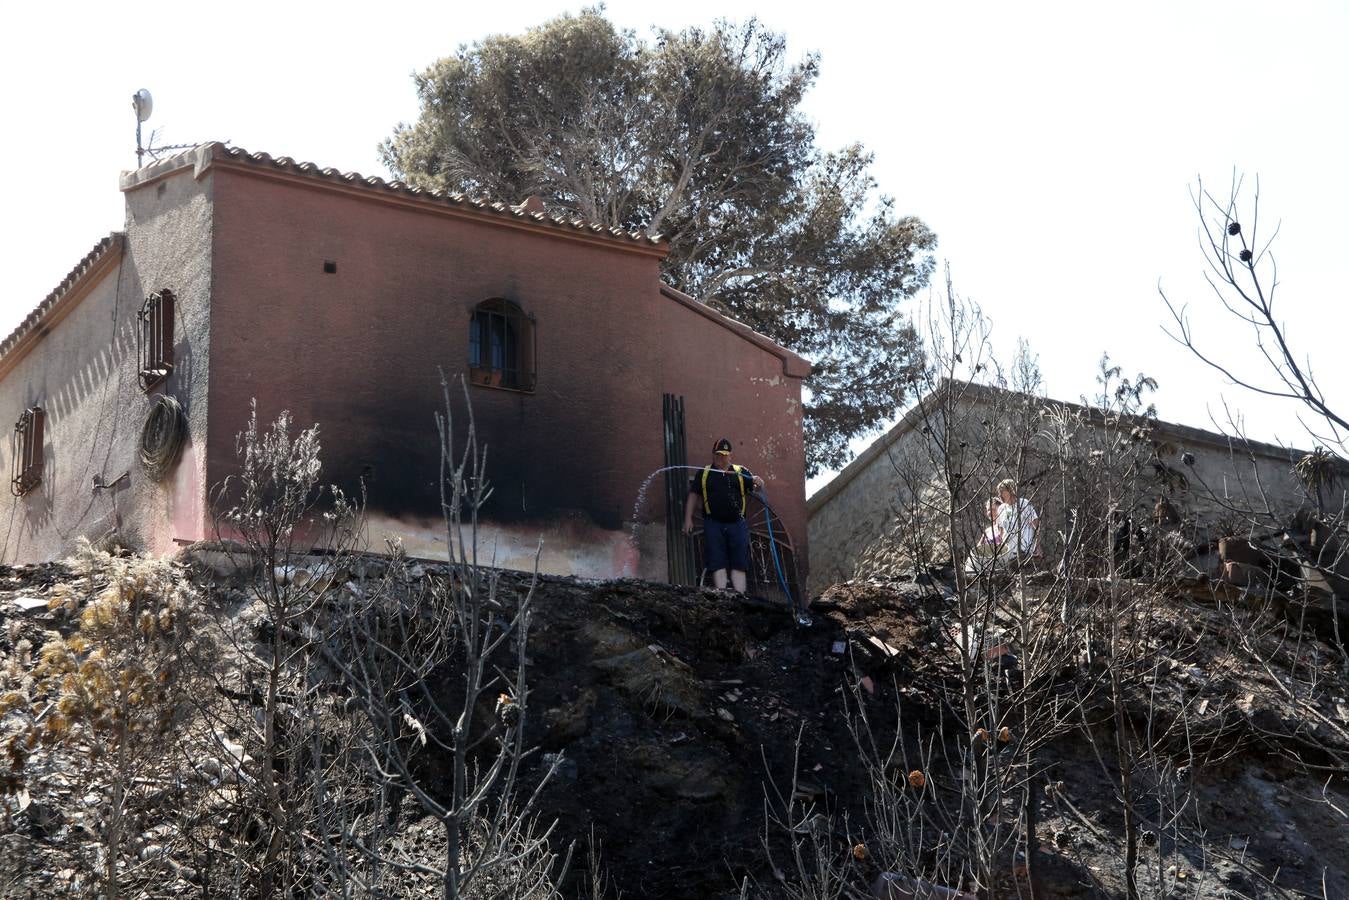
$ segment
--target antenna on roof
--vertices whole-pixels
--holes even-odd
[[[143,88],[136,91],[132,97],[132,104],[137,118],[136,133],[136,142],[137,168],[142,167],[144,155],[149,154],[153,160],[157,160],[160,153],[165,151],[186,149],[196,146],[192,144],[153,146],[156,132],[152,131],[148,142],[149,146],[143,145],[141,125],[149,119],[153,110],[153,98],[148,89]]]
[[[133,108],[136,115],[137,168],[141,167],[144,153],[146,152],[142,144],[142,138],[141,125],[150,118],[153,108],[153,99],[148,89],[142,88],[134,93],[132,99]]]

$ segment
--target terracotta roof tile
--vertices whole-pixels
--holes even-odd
[[[377,176],[364,176],[357,172],[344,172],[332,167],[321,167],[313,162],[296,160],[288,156],[274,157],[266,152],[253,152],[216,142],[195,147],[124,177],[124,189],[137,183],[144,173],[153,177],[195,162],[202,169],[208,164],[204,160],[219,159],[387,193],[397,194],[429,202],[444,203],[517,220],[535,222],[557,228],[584,231],[627,244],[650,248],[664,248],[665,237],[586,221],[570,213],[552,214],[529,208],[529,199],[516,205],[490,198],[473,197],[460,193],[411,186],[401,180],[387,180]]]
[[[99,241],[75,266],[56,288],[51,291],[0,344],[0,359],[4,358],[19,344],[22,339],[35,329],[42,320],[71,289],[87,271],[112,249],[120,245],[125,236],[123,232],[114,231]]]
[[[525,202],[515,205],[489,198],[471,197],[461,193],[414,187],[400,180],[386,180],[377,176],[364,176],[357,172],[342,173],[331,167],[320,167],[313,162],[297,161],[288,156],[274,157],[264,152],[250,153],[242,148],[219,145],[216,156],[327,180],[335,180],[376,190],[450,203],[504,216],[581,230],[644,246],[661,246],[664,242],[663,237],[586,221],[576,216],[552,215],[527,209]]]

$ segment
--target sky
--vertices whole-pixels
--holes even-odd
[[[1189,307],[1198,330],[1220,356],[1249,360],[1253,337],[1225,318],[1206,283],[1191,193],[1199,182],[1224,198],[1236,172],[1244,176],[1248,196],[1259,178],[1261,230],[1280,229],[1272,251],[1278,266],[1277,312],[1296,351],[1310,362],[1332,406],[1349,409],[1349,355],[1342,349],[1347,315],[1343,264],[1349,194],[1349,52],[1349,4],[1340,2],[928,3],[837,1],[826,5],[693,0],[664,5],[614,0],[605,7],[612,21],[647,35],[652,26],[675,28],[754,16],[786,35],[791,55],[819,52],[822,72],[804,107],[826,149],[861,141],[875,156],[873,175],[901,212],[921,217],[938,235],[937,262],[949,268],[957,292],[981,304],[1004,360],[1024,338],[1038,357],[1048,395],[1069,401],[1092,394],[1100,354],[1157,379],[1160,417],[1210,429],[1237,409],[1250,436],[1305,447],[1313,443],[1292,404],[1255,398],[1206,369],[1162,333],[1167,314],[1158,290]],[[376,148],[395,126],[419,114],[411,73],[489,34],[521,30],[581,6],[525,0],[508,4],[293,2],[259,7],[188,4],[117,7],[100,3],[23,4],[9,10],[0,44],[0,71],[9,99],[0,150],[5,215],[0,222],[0,334],[8,333],[124,215],[117,174],[135,165],[135,123],[129,97],[142,86],[154,94],[153,127],[161,144],[215,140],[366,174],[386,175]]]

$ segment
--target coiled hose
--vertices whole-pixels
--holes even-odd
[[[142,467],[152,480],[159,481],[175,466],[186,436],[186,421],[180,404],[172,396],[160,395],[154,402],[143,426],[139,454]]]

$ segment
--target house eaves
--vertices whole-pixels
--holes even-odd
[[[886,453],[895,442],[914,429],[925,416],[924,407],[931,404],[941,388],[927,395],[904,414],[894,426],[870,444],[832,479],[809,497],[806,503],[807,519],[826,503],[841,492],[855,477],[867,469],[877,458]]]
[[[663,258],[668,252],[668,245],[662,237],[591,222],[575,216],[549,213],[535,200],[514,205],[458,193],[413,187],[403,182],[325,167],[284,156],[274,157],[266,153],[253,153],[218,142],[209,142],[145,167],[121,175],[120,186],[124,192],[148,185],[190,166],[195,178],[201,178],[213,167],[320,189],[335,191],[429,212],[525,231]]]
[[[926,416],[924,410],[936,402],[948,385],[944,381],[906,412],[894,426],[874,441],[832,479],[807,499],[807,517],[811,516],[830,500],[844,490],[850,482],[903,436],[914,429]],[[1241,438],[1177,423],[1132,416],[1125,420],[1140,425],[1150,421],[1156,436],[1188,446],[1203,446],[1231,453],[1240,452],[1293,462],[1308,452],[1271,443]],[[962,402],[977,401],[990,402],[1012,396],[1026,396],[1010,390],[968,382],[959,382]],[[1099,408],[1072,402],[1045,398],[1035,398],[1044,407],[1057,409],[1080,415],[1088,422],[1101,425],[1108,414]]]
[[[1273,443],[1244,438],[1159,419],[1152,420],[1136,415],[1123,417],[1124,421],[1137,425],[1151,424],[1156,435],[1191,445],[1200,445],[1232,451],[1238,450],[1275,458],[1292,460],[1305,455],[1307,451]],[[1041,404],[1080,415],[1087,421],[1097,424],[1103,423],[1107,417],[1106,411],[1098,407],[1048,398],[1037,398]],[[974,395],[990,401],[1019,393],[987,385],[965,383],[964,388]]]
[[[722,314],[708,305],[685,293],[663,283],[660,286],[662,295],[703,316],[736,334],[748,342],[781,359],[784,374],[789,377],[804,379],[810,374],[812,367],[809,361],[742,323]]]
[[[116,267],[122,256],[125,235],[121,232],[112,232],[97,243],[75,266],[56,288],[50,292],[0,344],[0,377],[4,377],[42,338],[51,328],[77,306],[106,272]]]

